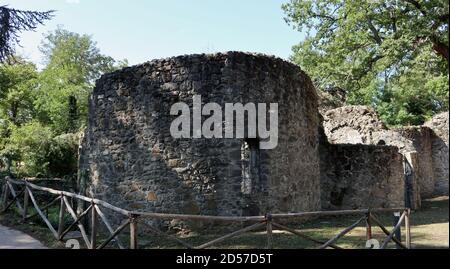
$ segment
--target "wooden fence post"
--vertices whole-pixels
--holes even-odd
[[[25,221],[27,216],[27,212],[29,200],[29,192],[27,191],[24,192],[24,197],[23,208],[22,217],[23,221]],[[26,184],[25,186],[26,190],[28,188]]]
[[[366,240],[371,240],[372,238],[372,231],[371,218],[371,214],[369,210],[368,213],[366,215]]]
[[[131,215],[130,218],[130,249],[137,249],[138,247],[138,242],[137,235],[138,231],[137,224],[137,216],[135,215]]]
[[[66,210],[65,207],[64,196],[62,193],[60,200],[59,216],[58,228],[58,239],[60,240],[64,239],[62,237],[63,230],[64,232],[64,228],[65,220],[64,222],[65,210]]]
[[[7,180],[6,178],[5,183],[3,195],[2,208],[4,211],[5,209],[6,208],[9,195],[9,187],[7,183],[6,185]]]
[[[271,214],[266,214],[266,221],[267,239],[267,249],[271,249],[273,248],[273,244],[272,227],[272,221],[273,219]]]
[[[5,196],[6,188],[6,179],[5,182],[2,186],[1,191],[1,196],[0,207],[3,208],[4,203],[3,201]]]
[[[405,224],[406,242],[406,247],[409,249],[411,249],[411,239],[410,222],[410,209],[407,209],[407,213],[405,217]]]
[[[393,227],[395,228],[398,223],[400,219],[401,213],[399,212],[394,212],[394,218]],[[401,225],[394,234],[394,237],[400,242],[402,241],[401,234]],[[400,246],[396,245],[396,249],[400,249]]]
[[[407,212],[405,210],[401,215],[397,223],[394,228],[390,233],[385,233],[389,235],[388,236],[379,248],[384,249],[386,248],[389,241],[393,240],[397,243],[397,247],[407,248],[395,237],[395,235],[396,233],[401,226],[403,222]],[[382,227],[381,225],[380,228]]]
[[[95,208],[95,203],[93,202],[91,202],[92,207],[91,210],[91,249],[96,249],[96,245],[97,227],[97,212]]]

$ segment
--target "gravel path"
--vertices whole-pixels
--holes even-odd
[[[0,249],[47,249],[42,243],[28,235],[22,232],[0,225]]]

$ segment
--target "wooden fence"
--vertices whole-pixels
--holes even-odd
[[[386,208],[351,210],[306,212],[279,214],[267,214],[263,216],[215,216],[170,214],[130,211],[112,205],[107,202],[72,193],[39,186],[24,180],[13,180],[7,177],[2,191],[2,209],[1,213],[5,212],[14,205],[18,208],[24,221],[36,216],[40,216],[56,239],[61,241],[76,225],[86,246],[90,249],[102,249],[113,243],[120,249],[126,248],[118,237],[128,226],[129,248],[138,249],[138,225],[143,225],[152,232],[175,242],[188,249],[205,249],[229,239],[252,231],[265,229],[267,238],[266,248],[271,249],[273,245],[272,234],[274,228],[286,231],[318,245],[320,249],[330,248],[337,249],[342,248],[335,244],[338,240],[362,223],[365,223],[367,240],[372,239],[372,225],[378,226],[386,236],[385,240],[381,243],[380,248],[386,248],[389,242],[393,241],[398,248],[410,249],[411,245],[410,220],[410,210],[406,208]],[[197,246],[193,246],[172,235],[167,234],[142,220],[184,220],[204,222],[212,222],[212,221],[249,224],[251,225]],[[301,217],[342,216],[343,215],[363,215],[357,221],[327,241],[318,240],[304,233],[281,224],[287,221]],[[400,217],[391,232],[382,224],[376,214],[381,213],[397,213],[400,212]],[[104,213],[105,208],[127,218],[124,222],[114,229]],[[53,226],[43,211],[54,205],[59,202],[59,214],[57,227]],[[54,195],[53,199],[44,206],[40,207],[32,191],[39,191]],[[98,242],[98,231],[100,220],[110,234],[106,239]],[[75,199],[84,202],[88,205],[84,211],[77,213],[71,201]],[[402,243],[400,238],[395,235],[400,231],[402,224],[405,224],[406,242]],[[68,212],[72,220],[70,225],[66,225],[65,216]],[[36,212],[28,215],[30,201]],[[87,227],[85,220],[90,217]]]

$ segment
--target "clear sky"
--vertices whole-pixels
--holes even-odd
[[[103,54],[111,56],[118,60],[126,58],[132,64],[141,63],[156,58],[195,53],[208,53],[234,50],[264,53],[274,55],[287,59],[291,54],[291,47],[303,39],[303,35],[286,24],[280,5],[288,0],[132,0],[126,1],[122,0],[0,0],[0,5],[6,4],[13,8],[32,10],[56,10],[55,17],[44,26],[40,26],[36,32],[22,34],[21,39],[22,48],[17,51],[37,64],[42,62],[38,47],[42,39],[43,33],[56,29],[59,24],[66,29],[78,33],[91,35]]]

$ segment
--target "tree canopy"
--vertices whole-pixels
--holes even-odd
[[[95,82],[102,74],[110,72],[126,65],[127,61],[116,61],[111,57],[101,54],[95,43],[90,36],[77,34],[63,29],[58,29],[53,32],[46,34],[40,50],[43,52],[46,65],[39,76],[40,86],[36,93],[40,96],[35,102],[39,115],[40,122],[45,122],[52,125],[54,130],[59,134],[74,131],[82,127],[86,120],[87,114],[87,105],[88,97],[93,87]]]
[[[395,125],[408,124],[420,124],[428,117],[437,112],[448,109],[448,24],[449,3],[445,0],[292,0],[283,6],[287,22],[297,29],[307,34],[306,39],[293,48],[294,54],[291,59],[310,74],[319,90],[333,92],[337,89],[346,93],[347,103],[370,105],[375,107],[387,123]]]
[[[102,54],[90,36],[74,33],[60,28],[45,35],[42,44],[41,49],[44,55],[45,65],[42,70],[37,70],[36,66],[16,56],[13,62],[0,64],[0,166],[17,173],[35,176],[58,176],[71,175],[76,173],[78,141],[78,135],[87,121],[87,107],[88,97],[94,86],[94,82],[103,74],[117,69],[127,65],[127,61],[117,61],[110,57]]]

